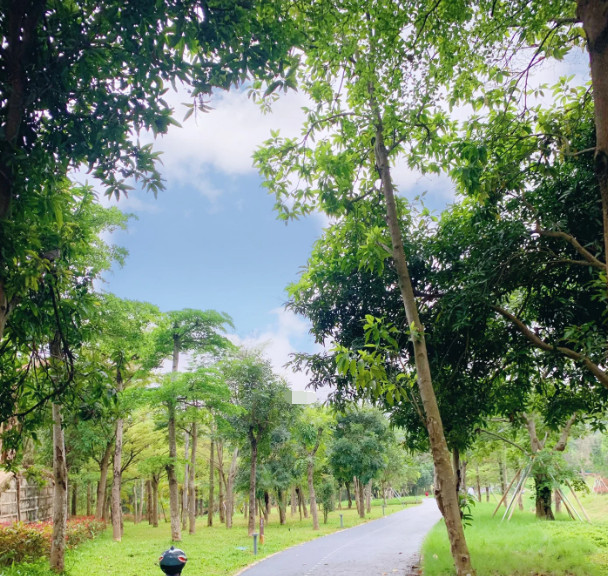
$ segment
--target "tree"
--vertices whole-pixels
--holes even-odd
[[[109,294],[103,296],[102,303],[103,313],[100,319],[100,348],[108,363],[110,372],[114,373],[115,389],[119,404],[123,403],[122,393],[132,379],[143,375],[142,368],[152,351],[150,334],[153,326],[160,318],[160,312],[154,305],[119,299]],[[116,542],[122,539],[122,516],[121,493],[123,430],[125,406],[119,406],[115,426],[115,448],[113,457],[112,510],[113,537]]]
[[[356,497],[358,510],[361,517],[365,517],[363,488],[385,468],[388,445],[392,436],[386,419],[378,410],[361,408],[349,410],[346,414],[338,414],[335,429],[329,452],[329,462],[335,478],[340,482],[345,483],[350,482],[353,478],[357,479]]]
[[[256,353],[245,351],[235,357],[229,358],[221,364],[226,381],[232,392],[233,401],[241,409],[239,414],[230,418],[235,436],[245,442],[249,453],[250,464],[249,481],[249,506],[248,529],[250,536],[255,530],[256,481],[258,454],[269,443],[273,426],[287,418],[290,405],[286,399],[287,386],[283,380],[275,375],[269,362]]]
[[[350,2],[331,3],[323,2],[307,10],[303,7],[299,22],[309,38],[299,84],[314,102],[308,110],[303,140],[284,140],[276,133],[256,155],[256,162],[284,217],[303,214],[319,209],[333,216],[341,216],[357,203],[369,198],[384,200],[389,236],[374,228],[368,231],[370,243],[381,245],[381,261],[390,255],[394,261],[400,293],[414,350],[418,385],[437,476],[435,488],[438,503],[446,522],[453,557],[459,576],[473,573],[464,535],[447,444],[432,382],[424,330],[419,314],[401,234],[390,163],[398,161],[400,155],[410,152],[410,164],[431,147],[434,134],[442,130],[446,119],[435,107],[438,72],[433,62],[431,43],[419,42],[418,26],[428,7],[424,3],[368,5]],[[433,32],[441,37],[441,24]]]
[[[310,507],[310,511],[313,523],[313,530],[319,530],[318,514],[314,481],[315,461],[317,454],[324,440],[331,432],[332,420],[330,415],[319,406],[305,409],[293,428],[295,441],[306,462],[306,473],[308,488]]]
[[[212,310],[206,311],[186,309],[167,313],[165,320],[155,329],[157,363],[168,357],[172,358],[172,370],[171,377],[165,379],[162,395],[167,410],[168,422],[168,440],[170,461],[167,466],[170,498],[170,511],[173,541],[181,541],[178,482],[175,470],[177,455],[176,420],[178,406],[187,388],[187,382],[177,382],[177,377],[181,352],[189,352],[200,355],[208,354],[212,355],[231,347],[231,343],[219,333],[225,330],[226,325],[231,325],[231,319],[227,315]]]
[[[148,2],[128,4],[107,0],[102,2],[50,3],[45,0],[8,1],[0,17],[2,56],[0,60],[0,123],[2,130],[0,141],[0,244],[3,248],[0,264],[0,341],[8,318],[36,289],[44,262],[43,255],[58,246],[40,242],[41,232],[61,226],[58,210],[68,170],[85,166],[102,182],[108,194],[118,196],[130,190],[127,181],[134,178],[155,194],[163,185],[156,167],[158,156],[149,145],[141,145],[135,136],[144,131],[162,135],[176,121],[168,103],[163,98],[168,86],[183,85],[190,89],[192,111],[208,109],[206,99],[213,88],[226,89],[245,80],[251,74],[270,81],[283,77],[282,83],[291,84],[293,60],[288,53],[292,43],[289,15],[282,3],[271,0],[249,4],[234,0],[227,2]],[[271,8],[283,15],[279,20],[268,16]]]

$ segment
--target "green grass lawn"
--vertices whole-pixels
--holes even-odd
[[[479,576],[608,576],[608,496],[589,496],[583,499],[583,504],[593,523],[573,521],[565,514],[560,515],[555,522],[537,521],[533,512],[533,503],[527,502],[524,511],[515,510],[511,520],[502,521],[504,508],[500,509],[493,519],[492,515],[497,503],[479,503],[473,508],[473,524],[465,529],[465,533],[474,566]],[[434,528],[425,541],[423,548],[423,564],[424,576],[450,576],[454,574],[445,528],[443,521]]]
[[[299,516],[291,518],[288,511],[286,525],[280,526],[277,512],[274,508],[269,521],[265,528],[265,543],[258,546],[258,555],[254,556],[252,538],[248,537],[246,522],[242,515],[235,515],[233,528],[229,530],[215,518],[216,524],[211,528],[206,527],[206,517],[198,519],[196,535],[184,533],[182,541],[177,545],[187,553],[188,561],[183,576],[216,576],[233,575],[249,564],[286,548],[335,531],[340,530],[340,514],[343,514],[343,528],[352,527],[363,522],[357,517],[356,509],[335,511],[329,514],[328,524],[323,524],[323,517],[320,513],[320,531],[312,531],[312,522],[310,518],[300,521]],[[70,576],[163,576],[158,564],[159,555],[171,545],[169,524],[162,522],[158,528],[152,528],[146,523],[134,524],[125,522],[123,542],[113,542],[111,528],[96,539],[85,543],[66,554],[66,573]],[[47,562],[41,562],[35,565],[30,564],[0,569],[0,576],[48,576],[52,574],[47,568]],[[372,508],[366,520],[382,517],[383,512],[381,501]],[[385,510],[386,515],[405,508],[402,503],[389,502]],[[413,503],[414,498],[406,498],[409,503]]]
[[[600,497],[591,495],[582,500],[593,523],[573,522],[563,515],[555,522],[537,522],[527,502],[525,512],[516,510],[511,520],[501,522],[503,508],[492,518],[496,502],[477,504],[473,510],[474,522],[465,531],[478,576],[608,576],[608,496]],[[259,546],[258,555],[254,557],[252,539],[248,537],[245,519],[240,515],[235,516],[235,527],[230,531],[216,521],[214,528],[206,527],[206,518],[199,519],[197,533],[193,535],[184,534],[179,546],[185,550],[189,559],[183,576],[207,576],[234,575],[247,565],[283,549],[340,529],[340,513],[345,529],[361,523],[354,509],[331,512],[327,526],[321,522],[321,531],[313,532],[310,518],[301,520],[289,516],[286,526],[279,526],[278,515],[274,510],[265,531],[265,543]],[[156,529],[145,523],[135,525],[126,521],[123,542],[113,542],[110,528],[96,540],[89,541],[68,552],[66,559],[66,571],[69,576],[163,576],[157,564],[160,553],[171,545],[169,524],[164,522]],[[444,525],[440,522],[425,541],[423,552],[424,576],[453,576],[453,570]],[[18,565],[0,570],[0,576],[52,576],[44,561],[34,565]],[[390,501],[384,512],[388,514],[403,509],[405,505],[398,501]],[[375,501],[369,520],[383,515],[382,501]]]

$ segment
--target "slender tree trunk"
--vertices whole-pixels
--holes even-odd
[[[238,448],[235,448],[233,454],[226,484],[226,527],[231,529],[233,520],[234,508],[234,481],[236,476],[238,459]]]
[[[357,481],[358,503],[359,514],[360,518],[365,518],[365,499],[364,492],[365,488],[363,484],[358,477]]]
[[[503,451],[500,458],[499,467],[500,480],[502,493],[504,495],[507,491],[508,482],[507,475],[506,457],[506,453]],[[503,501],[504,506],[507,507],[507,498],[504,498]]]
[[[562,499],[559,490],[554,491],[555,511],[556,515],[561,513],[562,509],[561,511]]]
[[[268,492],[269,491],[264,491],[263,509],[263,513],[266,524],[269,520],[271,506],[270,505],[270,496]]]
[[[476,465],[476,481],[477,489],[478,501],[481,502],[482,500],[481,485],[480,480],[479,467],[480,466]]]
[[[151,511],[151,519],[153,527],[158,527],[159,523],[158,504],[158,493],[159,477],[154,474],[151,477],[151,490],[152,494]]]
[[[217,465],[218,473],[218,504],[219,518],[221,523],[226,523],[226,507],[224,491],[225,483],[225,479],[223,463],[223,444],[221,440],[216,440]]]
[[[113,470],[112,497],[111,501],[112,511],[112,517],[113,537],[114,541],[120,542],[122,538],[122,512],[121,501],[122,461],[123,437],[123,418],[119,417],[116,422],[115,443]],[[116,380],[116,390],[119,396],[123,389],[123,381],[121,371],[117,367]]]
[[[250,430],[249,437],[251,448],[251,463],[250,472],[249,495],[249,507],[248,530],[249,536],[252,536],[255,531],[255,517],[256,495],[256,477],[257,455],[257,439],[254,435],[253,431]]]
[[[313,524],[313,530],[319,530],[318,511],[317,512],[316,496],[314,486],[313,476],[314,468],[314,461],[311,456],[309,460],[307,468],[307,477],[309,494],[310,502],[310,510],[312,518]]]
[[[300,512],[300,519],[302,519],[302,514],[305,519],[309,518],[308,517],[308,511],[304,494],[301,486],[297,486],[296,489],[298,497],[298,501]]]
[[[347,492],[348,505],[348,509],[352,509],[352,497],[350,489],[350,483],[345,483],[346,492]]]
[[[152,525],[153,522],[152,517],[152,489],[151,482],[148,478],[146,481],[146,502],[147,520],[149,525]]]
[[[71,510],[70,515],[73,517],[77,516],[77,511],[78,489],[78,485],[76,482],[72,482],[71,485]]]
[[[277,491],[277,499],[279,514],[280,525],[285,525],[286,521],[286,515],[287,495],[285,490],[278,488]]]
[[[189,454],[190,434],[188,430],[184,430],[184,461],[185,459],[184,472],[183,492],[182,501],[182,530],[186,529],[188,525],[189,515],[189,499],[188,494],[189,476],[189,466],[188,462]]]
[[[213,438],[211,438],[210,445],[210,451],[209,464],[210,468],[209,477],[209,489],[208,508],[208,512],[207,525],[212,527],[213,523],[213,516],[215,503],[214,499],[214,495],[215,461],[215,443]]]
[[[316,499],[316,495],[314,487],[314,460],[320,444],[323,433],[323,428],[319,427],[317,430],[317,438],[314,446],[308,456],[307,475],[311,514],[313,522],[313,530],[319,530],[318,513]]]
[[[372,481],[371,478],[367,486],[366,493],[366,509],[368,514],[372,513],[371,512],[372,486]]]
[[[53,506],[53,525],[50,555],[50,568],[56,572],[63,572],[65,566],[64,561],[67,526],[68,496],[68,478],[64,438],[62,426],[62,415],[60,405],[52,403],[53,427],[53,465],[54,483]]]
[[[293,516],[297,513],[298,509],[298,502],[297,498],[296,487],[292,485],[291,492],[291,516]]]
[[[420,320],[405,254],[398,217],[393,184],[390,171],[389,156],[384,141],[382,117],[373,92],[373,86],[370,85],[370,103],[376,119],[375,134],[375,156],[386,205],[387,224],[390,231],[394,260],[400,289],[414,350],[418,387],[424,410],[435,471],[435,496],[446,525],[452,555],[458,576],[468,576],[474,574],[462,523],[455,482],[441,417],[433,387],[423,325]]]
[[[189,533],[194,534],[196,530],[196,488],[195,484],[196,474],[196,457],[198,438],[198,431],[197,422],[192,422],[191,439],[191,450],[189,474],[188,480],[189,520]]]
[[[175,406],[173,400],[167,401],[168,415],[169,454],[170,460],[166,467],[169,486],[170,519],[171,525],[171,540],[175,542],[181,541],[181,529],[179,513],[179,488],[175,470],[175,466],[177,455],[176,437]]]
[[[100,465],[100,478],[97,489],[95,518],[100,521],[104,515],[104,505],[106,500],[105,496],[107,488],[107,478],[112,450],[114,442],[112,441],[107,443]]]
[[[87,517],[91,517],[92,507],[92,492],[91,483],[89,480],[87,483],[86,505],[86,513]]]

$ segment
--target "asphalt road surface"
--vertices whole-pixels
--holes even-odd
[[[380,519],[320,538],[291,548],[268,558],[242,572],[240,576],[364,576],[401,575],[408,574],[413,564],[417,562],[420,547],[425,536],[430,529],[441,517],[434,499],[427,498],[421,505],[408,508]]]

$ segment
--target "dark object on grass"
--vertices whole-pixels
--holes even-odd
[[[169,576],[181,574],[183,568],[187,562],[187,558],[183,550],[174,548],[172,545],[169,550],[163,552],[159,559],[159,564],[162,571]]]

